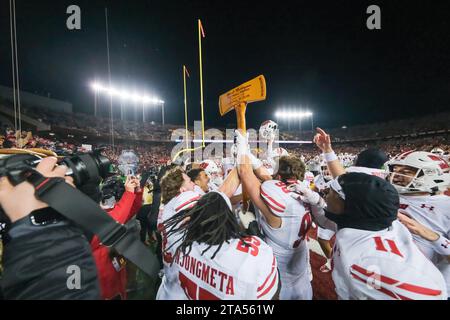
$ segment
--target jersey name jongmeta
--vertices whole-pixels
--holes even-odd
[[[193,257],[192,258],[189,255],[176,258],[175,261],[181,268],[187,271],[202,281],[228,295],[234,295],[234,280],[232,276],[227,274],[212,267]]]

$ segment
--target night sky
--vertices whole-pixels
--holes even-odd
[[[220,94],[260,74],[264,74],[267,81],[267,101],[251,104],[248,109],[248,126],[257,127],[261,121],[272,118],[276,109],[285,106],[305,107],[314,112],[316,124],[327,127],[367,123],[424,114],[450,109],[450,1],[444,1],[263,1],[164,1],[118,0],[114,1],[74,0],[68,1],[16,0],[18,38],[21,86],[25,91],[36,92],[73,103],[76,111],[93,113],[94,96],[89,85],[95,78],[107,83],[107,70],[104,7],[109,9],[112,84],[154,93],[166,102],[166,122],[184,124],[182,65],[187,65],[190,75],[188,86],[189,120],[199,119],[199,91],[197,18],[201,18],[207,36],[203,41],[206,126],[223,126],[236,123],[233,113],[221,118],[218,111],[218,98]],[[12,86],[9,20],[9,0],[0,0],[0,85]],[[69,32],[66,27],[66,7],[72,4],[80,5],[82,13],[82,30]],[[382,30],[366,29],[366,7],[374,3],[381,7]]]

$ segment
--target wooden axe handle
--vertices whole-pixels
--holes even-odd
[[[240,129],[245,136],[246,132],[246,120],[245,116],[247,105],[247,103],[240,103],[239,105],[235,107],[237,118],[237,125],[238,129]],[[248,195],[243,185],[242,184],[243,208],[247,212],[249,207],[249,202],[250,200]]]
[[[243,131],[243,132],[241,133],[246,134],[246,121],[245,116],[247,105],[246,103],[240,103],[239,105],[235,107],[237,118],[237,128]]]

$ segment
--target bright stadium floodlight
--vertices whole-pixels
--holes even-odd
[[[309,111],[305,112],[301,111],[287,111],[284,110],[280,111],[276,111],[275,116],[276,118],[285,119],[291,119],[291,120],[307,118],[307,117],[311,117],[313,114],[313,113]]]
[[[98,82],[95,82],[90,85],[92,89],[97,92],[104,92],[109,95],[118,97],[125,100],[129,100],[133,101],[137,103],[140,102],[146,104],[150,103],[155,105],[164,103],[164,101],[156,97],[150,97],[145,94],[140,94],[136,92],[131,92],[123,89],[121,90],[111,86],[112,87],[105,86]]]
[[[121,92],[113,87],[111,87],[106,91],[109,95],[114,96],[120,96],[121,94]]]
[[[97,92],[102,90],[102,88],[101,84],[100,84],[96,82],[95,82],[91,84],[91,88],[95,91]]]
[[[301,131],[301,123],[302,119],[309,118],[311,119],[311,130],[313,130],[313,122],[314,122],[313,118],[314,114],[310,111],[300,111],[299,109],[295,108],[286,107],[280,109],[275,112],[275,118],[282,122],[287,123],[288,130],[290,130],[291,124],[296,125],[296,123]]]
[[[111,97],[119,97],[122,101],[127,100],[137,103],[142,104],[143,109],[145,105],[149,104],[156,105],[160,105],[162,109],[162,121],[164,125],[164,101],[155,96],[151,97],[144,93],[142,94],[138,93],[135,91],[130,91],[123,89],[119,89],[112,86],[106,86],[96,81],[89,86],[94,90],[96,95],[95,99],[97,100],[97,93],[103,93]],[[97,102],[95,102],[95,114],[97,114]],[[143,120],[144,118],[144,109],[143,112]]]

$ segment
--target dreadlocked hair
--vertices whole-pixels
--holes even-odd
[[[179,243],[174,255],[176,259],[180,253],[187,256],[191,251],[193,242],[204,243],[208,245],[206,249],[202,251],[202,255],[206,252],[213,246],[218,245],[218,247],[210,259],[214,259],[224,243],[232,239],[242,239],[248,236],[245,232],[242,232],[237,220],[225,201],[219,193],[215,192],[209,192],[203,196],[191,210],[178,213],[164,222],[164,226],[167,231],[167,237],[176,234],[182,234],[182,236],[170,246],[167,250]],[[248,244],[243,241],[245,246]]]

